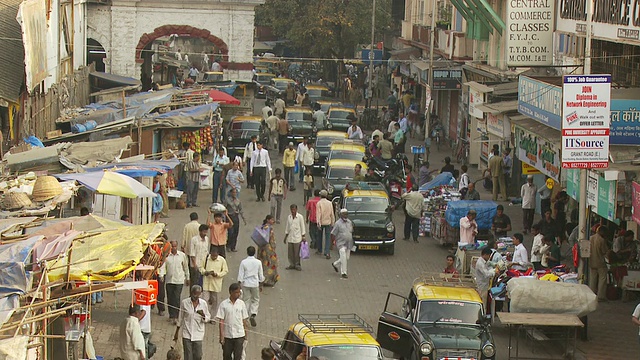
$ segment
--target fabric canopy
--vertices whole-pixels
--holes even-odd
[[[116,163],[112,163],[107,165],[84,169],[88,172],[107,170],[126,175],[133,178],[137,177],[154,176],[159,173],[166,173],[169,171],[174,169],[180,162],[174,158],[175,159],[163,160],[153,160],[131,161],[127,161]]]
[[[227,93],[216,89],[210,89],[212,90],[198,91],[191,94],[208,94],[212,101],[230,105],[240,105],[240,101],[234,97]]]
[[[127,198],[150,197],[156,197],[155,193],[136,180],[128,176],[110,171],[98,171],[94,172],[71,174],[60,174],[55,176],[62,180],[75,180],[88,188],[101,194],[113,195]]]

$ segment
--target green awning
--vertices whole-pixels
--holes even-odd
[[[488,31],[493,34],[493,28],[492,26],[482,12],[474,2],[473,0],[463,0],[464,2],[467,6],[470,11],[469,12],[470,17],[474,18],[474,17],[481,22],[481,24],[485,26]],[[456,7],[459,11],[460,9]]]
[[[470,0],[466,3],[473,2],[477,8],[485,19],[492,24],[495,29],[502,35],[504,30],[505,30],[506,26],[500,17],[486,0]]]

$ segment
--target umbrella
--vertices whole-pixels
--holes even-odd
[[[234,97],[224,92],[214,89],[209,90],[195,92],[192,94],[208,94],[212,100],[212,101],[230,105],[240,105],[240,101]]]
[[[60,174],[55,176],[62,180],[75,180],[88,188],[101,194],[113,195],[127,198],[150,197],[154,197],[158,194],[156,194],[138,181],[132,178],[113,171],[96,171],[96,172],[69,174]]]

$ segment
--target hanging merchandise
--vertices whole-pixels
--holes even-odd
[[[187,142],[190,144],[190,149],[191,149],[197,152],[201,152],[213,146],[213,139],[210,126],[207,126],[198,130],[190,131],[181,131],[180,135],[182,143]]]

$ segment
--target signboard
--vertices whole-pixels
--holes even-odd
[[[462,79],[462,70],[437,70],[433,69],[433,90],[456,90],[461,89]]]
[[[617,181],[608,181],[597,173],[589,170],[587,180],[587,205],[591,206],[591,210],[604,218],[617,223],[619,222],[616,218],[616,203]],[[566,172],[567,180],[567,194],[577,201],[579,201],[580,173],[580,169],[567,169],[562,171]],[[640,214],[640,207],[638,210]]]
[[[484,93],[469,86],[469,115],[473,116],[477,118],[483,118],[483,111],[482,111],[476,107],[484,103]]]
[[[528,163],[521,162],[522,166],[522,175],[530,175],[541,174],[541,172],[532,166],[527,164]]]
[[[566,191],[569,196],[579,202],[580,190],[580,169],[566,169],[562,171],[565,173],[566,179]]]
[[[554,85],[525,76],[521,75],[518,82],[518,112],[532,118],[546,125],[559,130],[561,129],[562,93],[562,88]]]
[[[540,137],[536,134],[529,131],[519,126],[515,126],[515,131],[516,145],[515,154],[521,162],[525,163],[534,167],[542,173],[559,182],[560,166],[560,157],[559,150],[554,143]]]
[[[375,50],[372,52],[368,49],[363,49],[358,52],[360,52],[359,57],[356,53],[356,57],[358,57],[367,65],[368,65],[370,64],[370,60],[373,60],[373,64],[376,66],[381,64],[383,59],[384,54],[382,50]]]
[[[509,139],[511,135],[511,128],[509,120],[505,117],[503,113],[495,114],[491,113],[487,113],[487,122],[486,127],[488,132],[497,136],[503,139]]]
[[[611,100],[610,135],[609,139],[610,144],[621,145],[636,145],[640,143],[640,99],[614,99]],[[614,95],[616,91],[612,91]]]
[[[552,65],[553,36],[555,12],[554,13],[555,1],[550,0],[530,1],[519,1],[513,0],[506,2],[507,6],[507,24],[508,32],[506,35],[507,65],[517,67],[540,66],[547,66]]]
[[[615,42],[620,42],[623,38],[625,43],[633,43],[640,44],[640,21],[638,17],[638,13],[637,2],[630,2],[610,0],[591,0],[592,18],[592,34],[593,38],[602,39]],[[557,9],[557,16],[558,20],[556,26],[558,31],[572,34],[586,34],[586,0],[561,0]]]
[[[565,75],[563,81],[562,167],[564,168],[608,168],[609,146],[610,116],[611,75]]]
[[[17,20],[20,24],[22,29],[22,38],[24,46],[24,58],[26,78],[26,85],[29,93],[48,76],[47,59],[47,15],[46,2],[37,0],[26,0],[21,3],[19,8]]]
[[[636,183],[637,182],[632,182],[632,218],[636,223],[640,224],[640,184]]]

